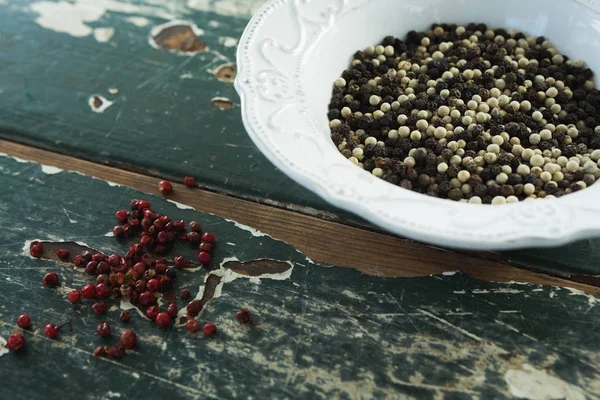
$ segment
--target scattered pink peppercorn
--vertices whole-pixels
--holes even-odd
[[[126,354],[125,348],[120,344],[115,345],[107,346],[106,347],[106,357],[110,359],[119,359],[123,358]]]
[[[166,180],[164,180],[159,183],[158,187],[161,194],[166,195],[170,194],[173,192],[173,188],[172,183]]]
[[[166,327],[170,326],[171,322],[171,318],[169,314],[166,312],[160,312],[156,317],[156,324],[162,327]]]
[[[158,233],[157,238],[157,242],[162,245],[164,245],[169,242],[169,238],[166,232],[164,231],[162,231]]]
[[[173,318],[175,318],[177,316],[178,312],[178,308],[176,304],[174,303],[170,303],[167,308],[167,313]]]
[[[118,254],[115,253],[115,254],[110,255],[108,259],[108,263],[113,267],[118,267],[122,262],[122,257]]]
[[[211,336],[216,332],[217,328],[215,324],[211,323],[206,323],[202,328],[203,333],[207,336]]]
[[[107,285],[103,283],[100,283],[96,285],[95,290],[95,295],[97,298],[104,299],[108,297],[111,293],[110,289]]]
[[[32,241],[30,245],[30,253],[32,257],[38,258],[42,257],[44,251],[44,247],[42,243],[38,241]]]
[[[82,297],[86,299],[92,299],[95,297],[95,293],[96,289],[94,285],[90,284],[87,284],[82,287],[81,292]]]
[[[98,262],[94,261],[91,261],[87,263],[85,267],[85,273],[90,275],[94,275],[98,272],[97,271]]]
[[[99,274],[107,274],[111,271],[109,263],[105,261],[100,261],[97,266],[96,271]]]
[[[21,349],[24,345],[25,343],[25,339],[22,333],[16,333],[9,336],[6,346],[9,350],[17,351]]]
[[[21,314],[17,319],[17,324],[20,328],[25,329],[29,329],[31,325],[31,319],[28,314]]]
[[[180,255],[174,258],[174,266],[177,268],[181,269],[186,267],[187,265],[187,261],[184,256]]]
[[[161,288],[161,283],[159,279],[153,278],[148,281],[146,286],[148,291],[153,292],[159,292]]]
[[[138,301],[139,301],[141,305],[146,306],[150,306],[156,303],[156,298],[155,296],[152,292],[146,291],[139,295]]]
[[[131,320],[132,316],[132,315],[129,311],[125,310],[123,310],[120,315],[120,320],[123,322],[128,322]]]
[[[83,255],[79,254],[80,255],[76,255],[74,261],[74,265],[79,268],[81,268],[85,266],[85,259]]]
[[[190,298],[191,296],[191,294],[188,289],[182,289],[180,292],[180,297],[182,300],[186,300]]]
[[[115,215],[117,220],[122,223],[126,223],[128,219],[129,212],[126,210],[119,210],[121,211],[117,211]]]
[[[132,269],[136,273],[140,276],[144,276],[143,275],[147,268],[146,264],[142,262],[139,262],[135,264]]]
[[[187,328],[188,332],[193,333],[197,332],[200,330],[200,326],[199,322],[194,319],[188,319],[186,322],[186,330]]]
[[[240,309],[236,314],[236,319],[241,323],[246,324],[251,322],[251,317],[250,312],[246,309]]]
[[[99,346],[94,349],[93,354],[96,357],[106,357],[107,355],[107,351],[105,346]]]
[[[94,261],[101,262],[105,260],[105,255],[101,253],[94,253],[92,256],[92,260]]]
[[[59,327],[58,327],[54,324],[47,324],[44,329],[44,332],[47,337],[53,339],[57,337],[59,332]]]
[[[210,264],[211,258],[211,254],[203,251],[198,254],[198,262],[202,265],[206,265]]]
[[[210,232],[207,232],[203,234],[201,238],[202,241],[207,243],[214,244],[216,240],[216,237],[214,233]]]
[[[145,200],[138,200],[137,203],[137,209],[144,209],[151,208],[151,203]]]
[[[99,301],[101,302],[96,302],[91,305],[93,306],[91,306],[94,313],[94,314],[98,315],[102,315],[106,313],[107,309],[107,303],[103,301]]]
[[[56,254],[59,259],[63,261],[67,260],[69,258],[70,254],[69,250],[65,249],[61,249],[57,250]]]
[[[186,307],[186,309],[188,313],[195,316],[196,315],[202,310],[203,306],[200,300],[192,300]]]
[[[130,349],[136,346],[137,341],[137,337],[134,331],[129,329],[124,331],[123,331],[120,337],[120,341],[122,346],[127,349]]]
[[[184,179],[184,183],[186,187],[190,188],[194,188],[196,186],[196,182],[194,178],[190,176],[186,176]]]
[[[201,237],[199,233],[195,232],[188,232],[186,235],[187,240],[191,243],[193,244],[197,244],[200,243],[201,239]]]
[[[179,220],[175,222],[174,223],[175,229],[179,231],[184,231],[185,229],[185,221],[183,220]]]
[[[200,251],[201,252],[205,252],[210,254],[212,250],[212,244],[206,242],[202,242],[199,246],[198,248]]]
[[[151,320],[156,320],[157,316],[160,312],[159,308],[156,306],[150,306],[146,311],[145,315]]]
[[[153,237],[149,235],[142,235],[140,239],[140,244],[145,247],[147,247],[151,245],[154,241]]]
[[[200,223],[196,221],[192,221],[189,223],[189,227],[191,231],[199,233],[202,231],[202,227]]]
[[[81,298],[81,292],[78,290],[74,289],[68,293],[68,298],[70,302],[74,304],[80,302]]]
[[[50,273],[45,274],[42,280],[42,285],[45,287],[49,286],[54,287],[59,286],[59,279],[58,275],[54,272],[50,272]]]
[[[113,228],[113,236],[117,238],[121,238],[126,237],[125,229],[122,226],[118,225]]]
[[[110,336],[111,332],[111,329],[107,321],[103,321],[97,326],[96,331],[96,333],[100,336],[105,337]]]
[[[165,264],[156,264],[155,269],[155,273],[159,275],[164,275],[166,272],[167,268]]]

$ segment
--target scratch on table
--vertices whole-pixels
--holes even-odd
[[[453,329],[470,338],[479,342],[483,342],[485,340],[480,337],[462,328],[452,324],[449,322],[427,311],[420,309],[418,311],[427,316]]]

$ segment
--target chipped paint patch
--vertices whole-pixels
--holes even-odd
[[[151,16],[162,18],[168,20],[176,17],[165,9],[167,8],[159,7],[140,5],[114,0],[105,0],[101,1],[91,0],[75,0],[74,2],[62,1],[55,2],[51,1],[41,1],[30,4],[31,9],[38,14],[35,22],[42,27],[56,32],[65,33],[75,37],[83,37],[88,36],[94,32],[94,29],[87,24],[98,20],[106,13],[110,11],[119,13],[136,15],[130,18],[143,18],[142,15]],[[140,23],[139,19],[135,22]]]
[[[167,201],[177,206],[177,208],[184,210],[188,209],[191,210],[195,210],[195,208],[173,200],[167,199]]]
[[[145,313],[141,311],[141,310],[131,303],[129,299],[123,300],[123,298],[120,302],[119,308],[122,310],[133,310],[137,312],[141,317],[147,320],[150,318],[146,317]]]
[[[101,6],[80,2],[72,3],[64,1],[57,2],[41,1],[32,4],[31,9],[40,15],[34,20],[37,24],[46,29],[52,30],[56,32],[65,33],[75,37],[84,37],[90,35],[94,30],[84,23],[88,22],[92,22],[96,21],[105,13],[105,9]]]
[[[567,290],[570,292],[569,296],[583,296],[587,298],[589,306],[592,307],[596,305],[599,301],[596,297],[590,294],[587,294],[581,290],[567,287],[563,288]]]
[[[188,72],[189,73],[185,73],[179,76],[180,79],[193,79],[193,74]]]
[[[178,20],[175,20],[153,27],[150,33],[149,44],[153,47],[160,50],[166,50],[184,55],[194,55],[203,51],[208,51],[208,46],[198,38],[203,35],[204,31],[191,22]]]
[[[223,111],[227,110],[231,110],[234,106],[233,102],[229,99],[224,97],[214,97],[211,101],[211,106],[212,106],[219,109]]]
[[[237,75],[237,68],[236,64],[232,63],[227,63],[229,64],[224,64],[217,67],[213,70],[209,71],[220,81],[230,83],[234,82]]]
[[[9,353],[9,351],[6,347],[7,342],[6,341],[3,337],[0,336],[0,357],[4,355]]]
[[[225,47],[234,47],[238,45],[239,41],[239,39],[231,37],[219,37],[219,44],[220,44]]]
[[[272,237],[268,235],[251,227],[247,225],[245,225],[233,220],[225,219],[227,222],[231,222],[232,223],[238,228],[249,232],[255,237],[262,237],[266,236],[267,237]]]
[[[442,273],[443,276],[451,276],[455,275],[458,271],[447,271]]]
[[[50,175],[53,175],[62,172],[63,170],[59,168],[52,166],[45,165],[41,165],[41,169],[43,173]]]
[[[126,21],[136,26],[140,27],[144,27],[150,24],[150,20],[144,17],[137,16],[133,16],[125,19],[125,21]]]
[[[107,27],[105,28],[95,28],[93,32],[93,35],[96,40],[97,41],[101,43],[105,43],[109,41],[113,36],[115,32],[115,29],[111,27]]]
[[[113,102],[108,100],[102,96],[100,95],[92,95],[88,100],[88,104],[93,112],[98,113],[102,113],[107,109],[113,104]]]
[[[509,369],[505,374],[504,378],[512,395],[518,398],[522,398],[531,400],[544,399],[556,399],[583,400],[586,398],[581,389],[566,382],[556,377],[550,375],[545,371],[537,369],[528,364],[523,364],[521,369]]]
[[[114,95],[118,94],[119,91],[118,88],[114,87],[112,87],[108,89],[108,91],[109,93]]]
[[[188,0],[187,5],[189,8],[197,10],[214,12],[221,15],[239,17],[249,17],[253,15],[264,2],[264,0]]]

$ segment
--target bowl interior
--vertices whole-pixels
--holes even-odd
[[[332,83],[349,64],[355,51],[377,44],[386,36],[392,35],[403,39],[409,30],[427,30],[434,22],[466,24],[470,22],[485,23],[492,28],[513,28],[530,36],[544,36],[553,42],[559,51],[573,59],[584,59],[590,68],[598,73],[600,69],[600,20],[597,12],[574,0],[557,1],[550,4],[543,0],[529,0],[525,2],[518,0],[492,1],[470,0],[376,0],[368,1],[335,18],[332,23],[304,61],[301,78],[308,114],[321,135],[329,140],[330,133],[327,116],[327,109],[331,96]],[[335,146],[327,146],[332,157],[337,157]],[[594,190],[600,190],[600,185],[595,185],[585,191]],[[581,195],[582,191],[569,196]],[[356,168],[348,162],[350,168]]]

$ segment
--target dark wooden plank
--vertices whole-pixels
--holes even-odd
[[[107,43],[98,42],[93,35],[78,37],[43,27],[36,19],[40,16],[39,0],[0,3],[0,136],[69,154],[179,181],[186,175],[194,175],[200,183],[213,190],[333,218],[343,218],[353,223],[371,227],[358,217],[334,208],[281,174],[263,157],[246,135],[239,114],[239,100],[231,83],[219,81],[211,71],[220,65],[235,61],[235,47],[229,46],[241,33],[251,13],[262,1],[223,0],[158,3],[148,0],[93,2],[99,19],[82,24],[91,28],[115,28],[115,33]],[[600,275],[599,240],[595,239],[552,250],[538,249],[506,253],[506,259],[555,274],[572,275]],[[191,57],[153,48],[147,43],[151,27],[176,18],[191,21],[206,31],[201,38],[211,50]],[[88,103],[89,96],[101,95],[114,103],[102,113],[93,113]],[[234,108],[226,111],[211,106],[211,99],[216,96],[231,98]],[[59,29],[67,30],[77,18],[71,13],[64,13],[64,21]],[[147,19],[148,25],[142,27],[132,23],[131,17]]]
[[[1,243],[0,262],[0,336],[4,338],[16,330],[14,318],[26,310],[33,317],[34,331],[26,333],[28,342],[24,353],[0,355],[0,373],[5,383],[0,386],[0,398],[20,399],[69,398],[135,398],[140,397],[186,399],[215,398],[414,398],[425,399],[510,398],[528,393],[531,398],[597,398],[600,391],[600,373],[596,362],[600,354],[600,334],[596,328],[600,314],[596,298],[578,291],[549,286],[484,282],[459,274],[413,278],[378,278],[349,269],[314,265],[293,247],[239,227],[220,218],[179,207],[165,200],[84,176],[0,157],[0,183],[4,190],[0,200]],[[244,261],[268,258],[292,263],[291,277],[249,279],[244,275],[223,285],[220,295],[209,302],[200,319],[215,321],[221,330],[215,338],[192,337],[179,326],[163,330],[135,315],[131,325],[138,333],[141,346],[121,361],[97,360],[89,353],[94,346],[116,339],[99,339],[93,331],[100,318],[91,314],[89,307],[74,307],[65,300],[66,287],[80,286],[89,279],[66,264],[30,258],[22,248],[28,239],[77,240],[104,251],[123,251],[126,246],[105,235],[112,225],[114,210],[141,196],[150,200],[155,208],[175,218],[196,219],[217,233],[216,266],[229,256]],[[65,327],[56,342],[41,337],[39,327],[48,322],[60,322],[71,318],[72,330]],[[176,284],[195,290],[204,283],[205,272],[180,273]],[[57,290],[40,287],[41,276],[47,271],[58,271],[64,286]],[[255,325],[241,327],[232,316],[241,305],[252,310]],[[118,333],[124,326],[117,321],[118,308],[106,316]]]
[[[176,183],[174,192],[168,199],[191,206],[197,210],[234,220],[257,229],[294,246],[316,262],[353,268],[365,274],[383,277],[403,277],[424,276],[452,271],[461,271],[475,278],[499,282],[526,282],[569,286],[591,292],[600,291],[598,288],[504,264],[501,256],[491,253],[478,253],[464,254],[432,247],[380,233],[268,206],[198,189],[192,190]],[[157,179],[29,147],[0,140],[0,149],[13,156],[64,169],[77,171],[87,175],[111,181],[149,193],[159,194]]]

